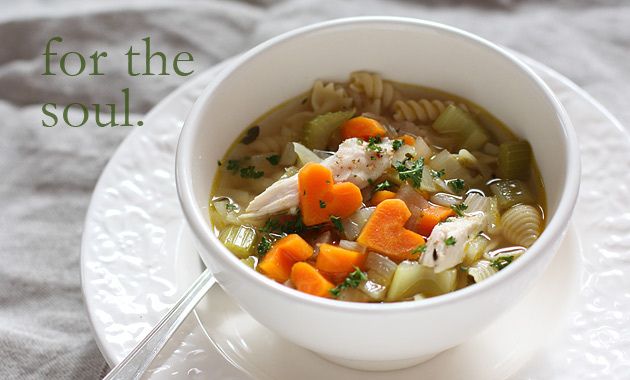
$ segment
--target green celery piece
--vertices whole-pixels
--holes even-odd
[[[244,259],[254,254],[257,238],[257,233],[254,228],[247,226],[242,226],[230,225],[221,231],[219,235],[219,240],[231,251],[239,258]]]
[[[519,180],[502,180],[493,183],[489,186],[493,194],[496,196],[499,208],[503,211],[517,204],[534,204],[534,199],[525,183]]]
[[[398,266],[388,290],[385,300],[386,302],[401,301],[420,293],[426,296],[435,296],[447,293],[455,290],[456,286],[457,273],[457,269],[450,269],[436,274],[432,268],[426,267],[415,261],[403,261]]]
[[[439,117],[433,122],[433,128],[438,132],[442,134],[449,134],[454,136],[462,146],[463,148],[471,150],[476,150],[482,147],[488,140],[488,136],[483,128],[474,118],[470,113],[454,105],[449,105]]]
[[[499,148],[498,163],[498,173],[501,178],[526,180],[529,178],[532,159],[532,150],[530,144],[526,141],[516,141],[514,142],[508,142],[500,144]]]
[[[310,149],[318,149],[325,150],[332,133],[339,128],[342,124],[353,116],[355,112],[354,110],[345,111],[330,112],[317,116],[304,125],[302,143]]]

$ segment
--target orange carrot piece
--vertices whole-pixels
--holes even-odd
[[[313,249],[306,241],[296,234],[291,234],[274,243],[270,250],[261,261],[258,267],[261,272],[267,276],[279,282],[284,282],[288,280],[290,275],[291,269],[294,264],[299,261],[304,261],[313,255]]]
[[[316,268],[305,262],[298,262],[292,266],[290,278],[297,290],[313,295],[323,297],[330,297],[330,290],[334,288],[334,285],[323,276]]]
[[[346,182],[334,184],[332,174],[330,170],[322,165],[314,163],[309,163],[302,168],[298,174],[298,187],[300,199],[300,207],[304,224],[310,226],[322,223],[329,222],[331,216],[346,218],[353,214],[362,204],[362,197],[360,189],[355,185],[349,182]]]
[[[415,229],[420,234],[425,236],[429,236],[436,225],[440,222],[451,216],[455,216],[455,212],[450,208],[437,205],[431,205],[421,211]]]
[[[385,190],[381,190],[376,192],[375,192],[370,200],[370,203],[374,206],[378,205],[380,203],[385,200],[394,198],[396,197],[396,193],[391,191]]]
[[[389,199],[380,203],[368,220],[357,239],[357,242],[371,249],[387,256],[391,259],[398,262],[408,259],[417,259],[418,254],[413,252],[417,247],[425,244],[424,238],[420,235],[403,227],[412,214],[401,199]]]
[[[346,121],[341,127],[341,135],[344,140],[350,138],[359,138],[367,141],[371,137],[382,137],[386,135],[386,130],[379,122],[373,119],[361,116]]]
[[[407,145],[414,146],[416,141],[414,137],[410,135],[404,135],[399,138],[403,141],[403,143]]]
[[[367,254],[346,249],[329,244],[321,244],[320,246],[315,265],[317,269],[328,274],[339,274],[344,278],[357,267],[362,268]]]

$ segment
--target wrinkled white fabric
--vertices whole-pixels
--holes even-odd
[[[171,55],[182,50],[194,54],[197,73],[274,35],[309,23],[337,17],[380,14],[425,18],[458,26],[533,57],[566,75],[597,98],[627,125],[630,121],[628,98],[630,91],[630,4],[622,1],[579,1],[531,2],[506,0],[463,2],[429,2],[360,0],[348,1],[291,0],[283,1],[195,1],[170,3],[163,1],[4,1],[0,16],[0,263],[0,379],[74,378],[79,379],[101,378],[107,367],[93,340],[81,297],[79,265],[80,240],[83,221],[94,185],[107,160],[131,128],[98,128],[91,124],[75,129],[65,127],[41,128],[41,104],[47,101],[63,105],[78,101],[85,103],[121,103],[121,88],[131,87],[133,120],[138,118],[189,77],[128,77],[122,53],[145,37],[150,36],[155,47]],[[103,62],[104,77],[43,77],[43,47],[46,40],[55,35],[64,37],[63,49],[83,52],[87,55],[96,50],[109,52],[110,59]]]

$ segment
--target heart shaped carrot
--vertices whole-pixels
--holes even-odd
[[[411,214],[404,201],[397,199],[387,199],[378,204],[378,205],[368,220],[357,239],[357,242],[371,249],[387,256],[391,259],[398,262],[408,259],[416,260],[420,257],[417,248],[425,244],[424,238],[420,235],[404,227]]]
[[[330,170],[322,165],[314,163],[309,163],[300,170],[298,174],[298,186],[300,198],[300,207],[304,224],[308,226],[329,222],[332,215],[341,218],[346,218],[353,214],[362,204],[362,197],[360,189],[355,185],[349,182],[346,182],[334,184],[332,174]]]

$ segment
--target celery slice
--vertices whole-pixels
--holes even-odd
[[[453,268],[439,273],[435,273],[432,268],[426,267],[415,261],[403,261],[398,266],[391,283],[385,301],[401,301],[420,293],[429,297],[443,294],[456,290],[457,270]]]
[[[241,262],[253,269],[255,269],[257,264],[258,259],[254,256],[250,256],[244,259],[241,259]]]
[[[255,229],[251,227],[240,225],[242,226],[231,225],[222,230],[219,236],[219,240],[231,251],[239,258],[244,259],[254,254],[257,238],[257,233]]]
[[[498,204],[500,210],[505,210],[516,204],[533,204],[534,200],[529,190],[525,184],[519,180],[502,180],[493,183],[489,186],[492,192],[496,197]]]
[[[502,178],[509,179],[514,179],[527,180],[529,177],[532,158],[532,152],[530,144],[526,141],[518,141],[514,142],[507,142],[499,145],[498,165],[498,173]]]
[[[483,128],[474,118],[470,113],[454,105],[449,105],[445,110],[433,123],[433,128],[438,132],[442,134],[452,134],[463,148],[471,150],[479,150],[488,140],[488,136]]]
[[[318,149],[322,150],[326,149],[331,134],[345,122],[354,115],[354,110],[347,111],[330,112],[317,116],[304,125],[302,142],[305,146],[311,149]]]

